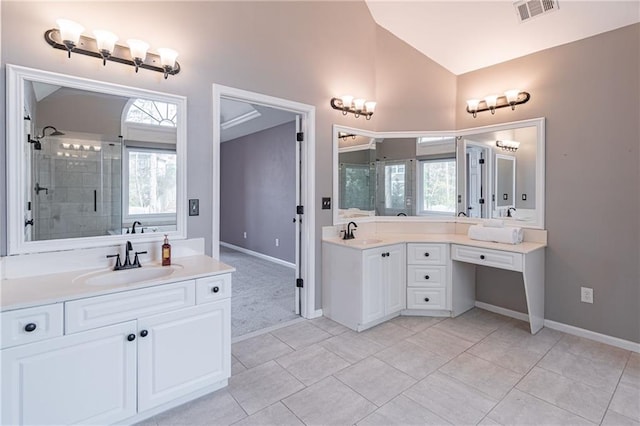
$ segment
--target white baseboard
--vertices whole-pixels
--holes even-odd
[[[558,322],[545,319],[544,324],[545,327],[592,340],[631,351],[640,353],[640,343],[638,343],[603,334]]]
[[[247,339],[265,334],[297,323],[305,320],[305,318],[300,317],[295,319],[278,324],[239,336],[231,339],[231,344],[236,343]]]
[[[523,321],[529,322],[528,314],[508,309],[493,305],[482,302],[476,301],[475,306],[482,309],[499,314],[505,316],[517,319]]]
[[[586,338],[592,340],[627,350],[640,353],[640,343],[638,343],[603,334],[577,327],[554,321],[545,319],[544,324],[545,327],[580,337]],[[485,310],[524,321],[529,321],[527,314],[476,301],[475,306]]]
[[[241,247],[228,243],[220,241],[222,242],[218,243],[222,246],[244,253],[250,255],[278,264],[295,269],[296,267],[295,263],[288,262],[280,259],[257,252]]]
[[[317,318],[323,316],[323,311],[322,309],[318,309],[310,313],[310,315],[306,318],[308,319],[312,319]]]

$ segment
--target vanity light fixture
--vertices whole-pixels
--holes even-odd
[[[347,115],[347,113],[352,113],[357,118],[362,115],[369,121],[375,110],[376,102],[372,101],[368,101],[362,98],[354,99],[354,97],[349,95],[345,95],[339,98],[335,97],[331,99],[330,104],[333,109],[342,111],[343,115]]]
[[[495,145],[505,151],[516,152],[519,147],[520,143],[516,141],[501,140],[497,140]]]
[[[530,97],[530,93],[517,89],[512,89],[504,92],[504,95],[492,95],[486,96],[483,100],[475,99],[467,100],[467,112],[471,114],[476,118],[478,112],[490,111],[492,115],[495,114],[495,110],[499,108],[510,107],[514,111],[516,105],[523,104],[529,101]]]
[[[127,40],[128,47],[116,44],[118,37],[111,32],[104,30],[93,30],[94,38],[82,35],[85,27],[75,22],[63,18],[56,21],[58,28],[53,28],[45,32],[44,37],[46,41],[51,47],[67,51],[69,59],[72,52],[101,59],[104,65],[109,61],[129,65],[135,67],[136,73],[141,68],[162,73],[165,79],[170,75],[177,75],[180,71],[180,66],[176,59],[178,53],[174,50],[166,48],[159,48],[157,54],[149,52],[149,44],[141,40],[131,39]]]
[[[354,134],[343,132],[338,132],[338,138],[339,138],[346,142],[346,140],[350,137],[354,140],[356,139],[356,135]]]

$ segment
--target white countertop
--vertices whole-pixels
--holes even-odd
[[[176,267],[173,273],[167,276],[129,284],[105,285],[87,285],[82,278],[85,275],[101,271],[108,272],[109,268],[76,271],[11,279],[4,279],[0,281],[0,311],[9,310],[59,302],[141,288],[165,284],[208,276],[229,273],[235,271],[234,268],[205,255],[175,258],[172,263]],[[113,274],[126,273],[126,271],[114,271]],[[147,264],[152,265],[158,266],[158,264]]]
[[[377,233],[379,234],[360,235],[354,239],[350,240],[344,240],[338,237],[328,238],[324,238],[323,242],[360,250],[400,243],[447,243],[458,244],[475,247],[507,251],[517,253],[526,254],[542,248],[546,247],[546,244],[534,242],[525,242],[518,244],[508,244],[482,241],[470,239],[467,235],[461,234],[436,233],[428,234],[391,234]],[[381,240],[379,242],[362,244],[361,241]]]

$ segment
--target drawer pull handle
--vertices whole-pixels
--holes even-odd
[[[141,338],[142,337],[146,337],[148,334],[148,330],[144,329],[146,330],[142,330],[140,333]]]
[[[37,326],[35,323],[29,323],[25,325],[24,330],[27,332],[32,332],[36,330]]]
[[[485,255],[480,255],[480,259],[484,260],[485,259]]]
[[[424,279],[425,277],[425,280],[429,280],[430,278],[430,276],[429,275],[425,275]]]
[[[129,334],[127,337],[127,339],[129,342],[134,341],[136,337],[135,334]]]
[[[430,255],[429,252],[425,252],[424,256],[427,257],[431,256]]]
[[[425,302],[429,302],[431,300],[427,297],[425,297],[424,300]]]
[[[383,258],[384,257],[389,257],[390,255],[390,253],[388,252],[383,253],[381,254]]]
[[[214,293],[218,293],[219,292],[219,288],[220,287],[216,286],[212,288],[212,292]]]

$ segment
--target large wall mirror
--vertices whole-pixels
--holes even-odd
[[[179,96],[160,93],[8,65],[7,70],[7,110],[8,252],[12,254],[99,246],[117,244],[127,239],[142,241],[160,240],[165,233],[175,238],[186,238],[186,98]]]
[[[334,206],[334,223],[341,223],[358,218],[365,219],[378,216],[395,217],[413,216],[438,219],[465,216],[475,219],[502,218],[516,225],[544,229],[544,119],[540,118],[454,132],[374,132],[334,125]]]
[[[456,141],[454,135],[441,132],[421,132],[417,133],[399,132],[371,132],[334,125],[334,154],[336,166],[334,170],[334,195],[338,208],[334,209],[334,219],[336,223],[357,218],[380,216],[406,217],[411,216],[454,217],[456,212]]]

